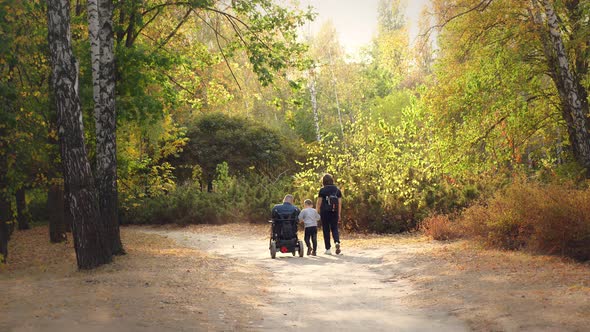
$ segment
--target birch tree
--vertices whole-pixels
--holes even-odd
[[[313,115],[315,130],[316,135],[316,139],[318,142],[321,141],[321,135],[319,121],[318,105],[317,100],[316,80],[314,71],[310,69],[309,82],[309,88],[308,86],[310,92],[311,104]]]
[[[548,127],[548,121],[542,120],[535,124],[533,119],[533,110],[547,113],[545,118],[551,118],[553,109],[559,112],[558,119],[550,125],[566,126],[572,158],[587,171],[587,176],[590,176],[590,136],[588,118],[590,111],[588,105],[588,87],[586,83],[588,71],[588,35],[590,31],[587,23],[590,18],[587,1],[568,1],[564,2],[545,0],[516,1],[510,0],[468,0],[456,6],[442,0],[433,0],[433,6],[437,23],[427,31],[439,31],[439,42],[440,50],[437,61],[439,65],[442,59],[452,60],[457,67],[448,73],[465,73],[461,68],[477,63],[482,55],[490,57],[493,52],[511,52],[515,55],[511,59],[516,68],[526,68],[532,72],[519,85],[523,87],[538,85],[524,94],[528,112],[529,123],[533,128],[539,126]],[[488,128],[483,130],[483,137],[489,137],[490,133],[510,122],[505,119],[515,114],[507,112]],[[440,41],[453,34],[455,35],[443,45]],[[525,144],[531,141],[529,137],[520,141],[519,145]],[[559,146],[562,138],[556,136],[555,140]],[[518,146],[512,146],[513,151],[518,151]],[[553,86],[538,83],[551,82]],[[455,80],[447,76],[446,81]],[[557,160],[561,160],[561,156],[556,156]]]
[[[589,111],[587,97],[587,93],[580,81],[580,78],[575,76],[570,67],[570,61],[564,43],[558,18],[553,5],[551,1],[545,0],[538,3],[543,6],[544,10],[548,36],[541,36],[545,47],[545,52],[552,80],[553,80],[558,91],[561,103],[563,118],[567,125],[570,141],[575,159],[584,167],[590,172],[590,134],[588,130],[588,119]]]
[[[105,228],[106,241],[110,243],[112,254],[123,254],[124,252],[120,238],[118,214],[117,166],[116,159],[116,124],[115,101],[115,62],[113,47],[113,26],[112,22],[113,10],[112,0],[88,0],[88,15],[89,37],[91,52],[93,93],[96,139],[96,181],[98,192],[100,215]]]
[[[110,248],[104,240],[104,227],[99,221],[99,212],[97,196],[85,145],[81,108],[78,90],[78,66],[72,50],[70,23],[70,0],[47,0],[47,6],[49,51],[52,65],[51,86],[55,96],[54,100],[56,104],[58,130],[63,168],[64,181],[68,191],[66,195],[66,203],[73,218],[73,235],[78,267],[82,269],[90,269],[112,261]]]

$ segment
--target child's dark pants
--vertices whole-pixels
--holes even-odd
[[[311,237],[311,241],[313,244],[313,251],[317,251],[317,226],[314,226],[310,227],[306,227],[305,230],[304,239],[306,244],[308,248],[311,248],[310,239]]]

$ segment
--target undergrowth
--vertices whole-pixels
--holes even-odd
[[[490,199],[472,205],[455,218],[444,216],[433,216],[423,221],[422,226],[426,235],[438,240],[445,240],[462,236],[475,239],[491,247],[513,250],[525,250],[541,254],[560,255],[583,261],[590,260],[590,189],[563,184],[543,184],[518,180],[494,194]]]

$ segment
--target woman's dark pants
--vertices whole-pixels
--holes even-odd
[[[322,226],[324,238],[325,246],[326,250],[329,250],[331,248],[330,237],[330,233],[331,231],[334,242],[339,243],[338,218],[338,213],[322,213],[321,216]]]

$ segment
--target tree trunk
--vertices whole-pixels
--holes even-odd
[[[72,233],[73,225],[73,217],[71,213],[69,208],[70,204],[69,205],[66,198],[70,197],[68,188],[67,188],[64,183],[64,203],[63,207],[65,230],[67,232]]]
[[[117,167],[116,150],[116,123],[115,100],[115,71],[114,42],[114,34],[112,22],[113,10],[112,0],[89,0],[89,30],[97,33],[95,41],[91,43],[94,94],[95,107],[96,153],[96,182],[98,191],[100,215],[106,231],[106,239],[110,244],[111,252],[116,255],[124,253],[120,237],[118,213]],[[90,15],[90,8],[97,6],[97,15]]]
[[[568,56],[565,49],[557,17],[552,4],[550,0],[544,0],[543,2],[549,30],[549,38],[544,41],[551,44],[545,48],[552,52],[548,56],[550,69],[553,73],[552,77],[558,90],[562,106],[562,115],[568,126],[568,132],[573,151],[574,156],[580,165],[590,171],[590,134],[588,130],[587,116],[589,112],[588,108],[588,104],[584,99],[587,94],[578,78],[571,72]]]
[[[100,81],[99,77],[100,67],[100,46],[99,35],[100,25],[99,21],[98,0],[88,0],[87,5],[88,26],[91,58],[92,80],[93,91],[94,113],[96,119],[101,112],[100,93]]]
[[[29,220],[30,222],[30,216],[26,206],[26,196],[24,188],[20,188],[16,193],[17,218],[18,226],[18,230],[26,230],[30,229]]]
[[[6,263],[8,255],[8,243],[10,236],[10,231],[9,224],[12,219],[12,215],[11,204],[7,194],[8,184],[6,176],[7,168],[7,157],[5,153],[0,153],[0,263]],[[0,128],[0,133],[4,130]]]
[[[6,263],[8,255],[8,243],[10,236],[9,223],[12,218],[12,214],[11,210],[10,203],[3,195],[0,195],[0,263]]]
[[[135,39],[135,31],[136,15],[140,15],[137,11],[137,4],[138,6],[137,0],[131,0],[131,3],[128,24],[126,31],[126,35],[125,46],[128,48],[132,47],[134,43]]]
[[[10,235],[9,223],[12,219],[12,215],[11,206],[8,193],[8,180],[7,176],[8,168],[7,148],[8,148],[5,138],[7,134],[6,126],[0,125],[0,263],[5,263],[8,256],[8,243]]]
[[[81,107],[78,92],[78,73],[76,61],[72,52],[70,22],[70,2],[66,0],[47,0],[48,30],[48,41],[52,66],[52,73],[51,82],[55,95],[58,129],[65,185],[70,189],[66,201],[73,218],[73,237],[79,269],[90,269],[112,261],[110,248],[104,240],[104,230],[99,220],[99,213],[97,196],[84,142],[84,137]]]
[[[55,243],[65,242],[67,238],[66,236],[64,210],[64,192],[60,184],[52,183],[49,188],[47,198],[47,208],[49,220],[49,226],[50,242]]]
[[[344,143],[344,147],[346,148],[342,116],[339,101],[337,87],[337,83],[336,78],[334,72],[334,65],[333,63],[331,50],[329,49],[328,51],[329,53],[330,69],[332,81],[334,92],[335,101],[336,105],[339,122],[341,133],[342,140]]]
[[[315,83],[315,77],[313,72],[312,70],[310,77],[309,88],[311,99],[311,103],[314,120],[315,127],[316,131],[316,139],[318,142],[321,141],[321,136],[319,122],[319,118],[317,102],[317,93]]]

